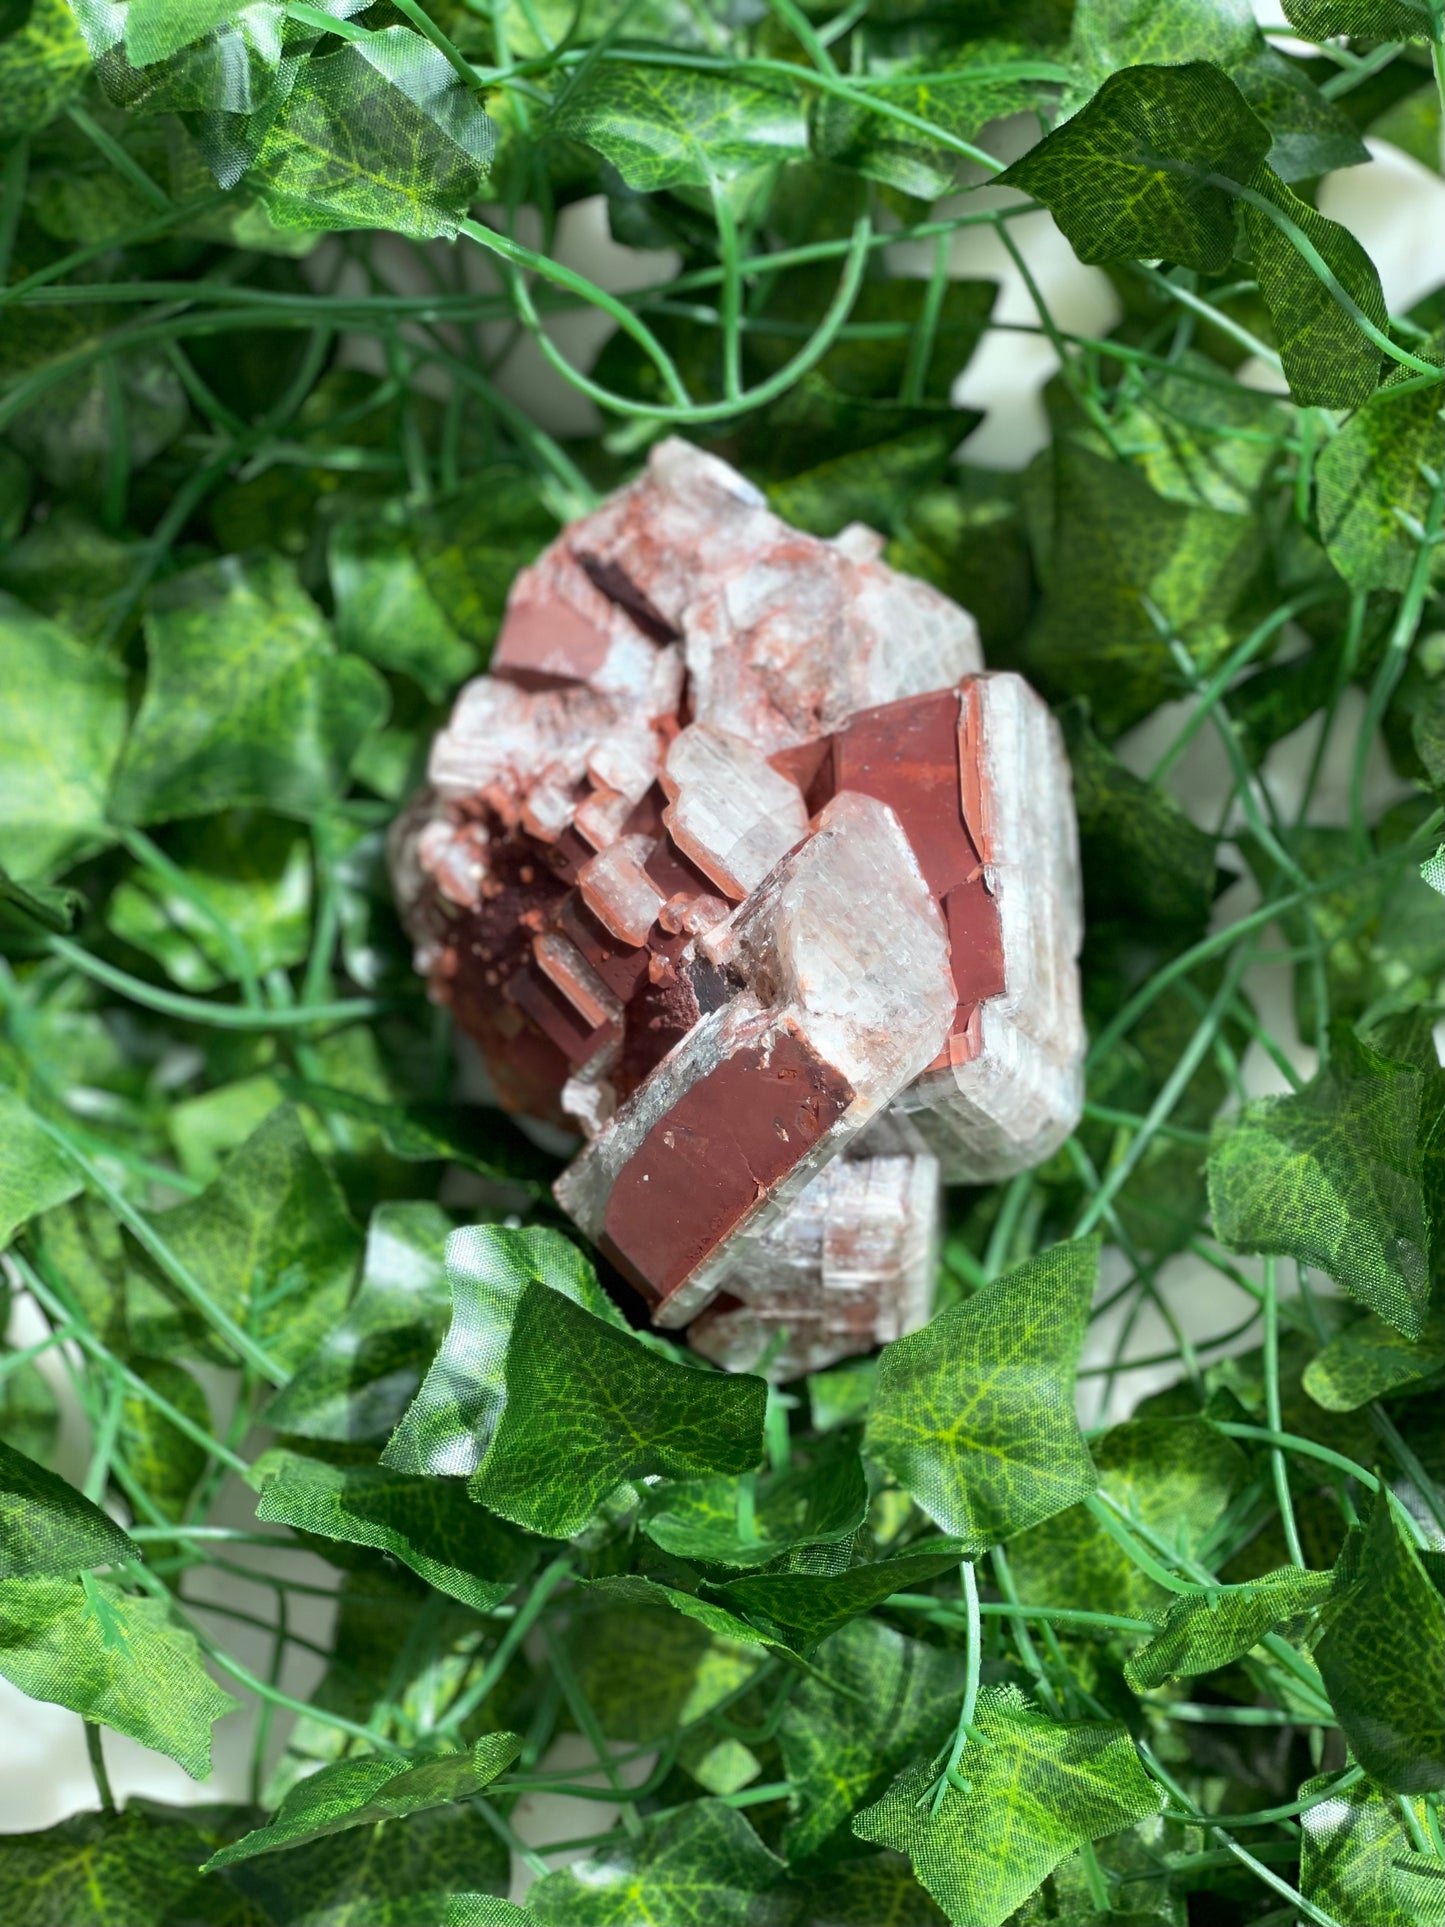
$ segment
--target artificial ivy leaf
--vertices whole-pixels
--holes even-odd
[[[81,1190],[81,1179],[72,1161],[48,1133],[19,1094],[3,1082],[8,1067],[0,1059],[0,1141],[4,1146],[4,1155],[0,1162],[0,1248],[7,1244],[18,1227],[39,1214],[65,1203]]]
[[[129,0],[125,15],[124,32],[126,53],[135,67],[143,67],[165,59],[208,33],[234,11],[234,0]]]
[[[807,152],[807,130],[800,98],[793,87],[732,74],[599,60],[590,63],[563,95],[552,117],[556,130],[593,148],[616,167],[627,185],[643,193],[681,186],[705,187],[757,167],[800,157]]]
[[[206,1450],[139,1392],[128,1390],[122,1400],[118,1444],[125,1470],[163,1515],[178,1520],[209,1463]],[[131,1370],[205,1432],[210,1429],[211,1417],[205,1392],[192,1374],[174,1360],[142,1357],[129,1360]]]
[[[199,1874],[200,1862],[247,1817],[245,1809],[198,1807],[174,1808],[132,1798],[120,1813],[79,1812],[42,1832],[0,1834],[0,1914],[15,1927],[154,1927],[157,1920],[179,1927],[204,1920],[208,1927],[259,1927],[259,1917],[236,1892]]]
[[[1420,469],[1437,461],[1442,389],[1431,386],[1397,392],[1389,384],[1374,394],[1321,452],[1316,466],[1317,508],[1321,534],[1331,561],[1353,588],[1404,591],[1419,547],[1400,515],[1404,513],[1423,525],[1428,513],[1430,488]]]
[[[219,1306],[263,1345],[279,1366],[294,1369],[341,1314],[355,1273],[360,1241],[335,1182],[309,1146],[293,1108],[284,1105],[271,1112],[224,1164],[220,1174],[196,1197],[154,1216],[151,1224]],[[165,1334],[174,1289],[157,1270],[152,1276],[166,1296],[158,1313],[132,1288],[132,1321],[141,1336],[150,1322],[156,1335]],[[182,1315],[181,1330],[207,1346],[214,1342],[188,1305]]]
[[[595,1589],[604,1593],[610,1601],[629,1601],[643,1606],[664,1605],[703,1628],[707,1633],[734,1646],[768,1649],[779,1657],[792,1661],[798,1656],[783,1636],[752,1624],[716,1600],[639,1574],[605,1578],[594,1582]]]
[[[1181,265],[1214,274],[1227,268],[1236,244],[1234,201],[1217,177],[1242,182],[1250,178],[1269,150],[1269,136],[1228,77],[1207,62],[1196,60],[1173,66],[1137,65],[1111,75],[1081,111],[997,177],[1000,183],[1020,187],[1047,205],[1083,263],[1165,257]]]
[[[376,1465],[336,1465],[276,1447],[256,1460],[247,1477],[258,1493],[257,1520],[285,1523],[307,1533],[389,1552],[438,1589],[484,1612],[504,1599],[535,1565],[540,1548],[471,1502],[462,1486],[451,1481],[416,1477]]]
[[[1323,1610],[1324,1629],[1312,1654],[1350,1749],[1369,1775],[1383,1787],[1408,1796],[1445,1787],[1445,1601],[1395,1519],[1383,1481],[1373,1501],[1352,1584],[1347,1581],[1350,1547],[1342,1558],[1340,1595]]]
[[[1202,929],[1207,921],[1216,883],[1215,841],[1195,825],[1163,787],[1135,776],[1094,734],[1086,705],[1076,699],[1060,712],[1071,765],[1084,868],[1086,901],[1090,919],[1113,915]]]
[[[488,649],[496,637],[514,576],[557,533],[557,519],[543,502],[536,477],[521,469],[497,465],[477,470],[464,490],[417,513],[411,519],[413,547],[425,587],[458,637],[479,651]]]
[[[86,43],[65,0],[35,0],[12,31],[0,41],[0,141],[7,141],[41,130],[83,89],[90,65]]]
[[[901,1776],[879,1802],[854,1818],[853,1831],[860,1838],[908,1853],[916,1874],[957,1927],[998,1927],[1077,1848],[1158,1813],[1164,1793],[1143,1771],[1125,1726],[1099,1719],[1059,1723],[1042,1715],[1015,1687],[985,1688],[978,1698],[974,1723],[979,1737],[968,1744],[960,1766],[970,1791],[948,1785],[936,1813],[928,1796],[944,1763],[924,1764]]]
[[[793,525],[830,538],[850,523],[861,521],[871,526],[890,527],[900,521],[905,503],[922,488],[945,477],[953,450],[971,425],[965,412],[948,408],[936,419],[895,438],[842,453],[787,479],[770,483],[765,492],[774,511]]]
[[[1140,1693],[1161,1686],[1171,1678],[1190,1678],[1217,1670],[1246,1655],[1270,1630],[1328,1600],[1334,1583],[1333,1574],[1289,1567],[1267,1574],[1237,1590],[1181,1597],[1174,1602],[1160,1631],[1131,1655],[1125,1666],[1126,1679]]]
[[[238,945],[258,976],[305,959],[310,939],[311,865],[306,840],[294,825],[260,812],[238,811],[181,825],[168,842],[168,853],[214,913],[208,917],[187,890],[139,867],[115,889],[107,909],[107,922],[113,933],[155,958],[175,982],[188,991],[204,993],[236,978],[233,952]],[[230,944],[217,928],[217,919],[230,931]]]
[[[1334,1791],[1337,1776],[1323,1775],[1302,1784],[1299,1797],[1305,1801],[1330,1789],[1329,1797],[1318,1800],[1300,1816],[1300,1890],[1306,1900],[1338,1921],[1370,1923],[1370,1927],[1445,1927],[1445,1882],[1415,1872],[1408,1865],[1412,1844],[1394,1801],[1367,1782]],[[1416,1818],[1423,1830],[1422,1803],[1416,1803]]]
[[[197,1780],[210,1773],[211,1725],[237,1704],[205,1674],[194,1636],[171,1623],[164,1603],[125,1593],[112,1583],[87,1577],[83,1583],[49,1576],[0,1580],[0,1672],[27,1696],[60,1704],[168,1755]]]
[[[1130,1516],[1164,1538],[1181,1558],[1198,1557],[1204,1540],[1250,1472],[1244,1451],[1202,1418],[1139,1417],[1113,1427],[1090,1444],[1101,1490]],[[1168,1594],[1137,1567],[1085,1507],[1076,1505],[1022,1534],[1010,1546],[1009,1559],[1022,1598],[1029,1603],[1114,1611],[1130,1616],[1155,1618],[1169,1605]]]
[[[463,1752],[402,1755],[365,1754],[326,1766],[293,1787],[267,1824],[213,1854],[204,1869],[208,1872],[263,1853],[299,1846],[326,1835],[386,1820],[403,1819],[426,1809],[473,1798],[519,1755],[523,1742],[513,1733],[490,1734]]]
[[[807,1379],[809,1413],[813,1430],[821,1434],[865,1420],[873,1394],[876,1375],[876,1359],[864,1358],[847,1360],[826,1370],[810,1374]]]
[[[1426,1092],[1425,1073],[1373,1050],[1344,1025],[1335,1025],[1329,1061],[1299,1093],[1253,1100],[1218,1128],[1208,1163],[1209,1197],[1216,1235],[1231,1250],[1286,1255],[1321,1269],[1411,1340],[1421,1337],[1427,1317],[1429,1236],[1417,1138]]]
[[[663,1484],[647,1500],[643,1529],[662,1549],[684,1560],[736,1567],[759,1567],[800,1548],[836,1548],[845,1560],[849,1543],[867,1515],[868,1491],[861,1461],[853,1445],[843,1441],[815,1451],[810,1462],[777,1474]]]
[[[1349,36],[1385,42],[1429,39],[1429,12],[1415,0],[1281,0],[1286,18],[1306,37],[1319,43],[1337,36]]]
[[[956,1567],[966,1548],[955,1538],[924,1539],[882,1560],[856,1565],[839,1572],[779,1571],[751,1574],[708,1588],[735,1611],[743,1614],[773,1643],[803,1655],[851,1619],[878,1606],[894,1592],[909,1590]]]
[[[0,1343],[0,1439],[33,1460],[43,1461],[51,1456],[59,1427],[59,1407],[53,1391],[33,1360],[17,1365],[14,1361],[15,1348]]]
[[[757,1780],[762,1770],[757,1756],[742,1742],[731,1737],[717,1738],[707,1729],[700,1729],[684,1737],[678,1752],[678,1763],[707,1793],[726,1796]]]
[[[259,806],[302,818],[322,808],[340,785],[362,737],[384,719],[388,697],[378,673],[357,658],[337,655],[324,622],[288,563],[272,555],[247,560],[231,555],[174,577],[155,592],[146,625],[149,665],[146,690],[117,774],[111,807],[120,820],[138,823],[206,814],[231,807]]]
[[[551,1229],[484,1225],[458,1230],[446,1240],[444,1262],[451,1293],[451,1322],[418,1392],[386,1446],[381,1462],[404,1472],[457,1477],[475,1472],[493,1439],[508,1396],[505,1362],[512,1322],[525,1287],[534,1279],[625,1331],[626,1324],[596,1280],[592,1264],[572,1242]]]
[[[604,1731],[610,1738],[643,1743],[660,1741],[703,1720],[713,1708],[737,1695],[765,1660],[749,1628],[746,1640],[731,1638],[676,1610],[661,1588],[635,1576],[595,1582],[587,1591],[585,1609],[573,1615],[569,1629],[569,1654],[579,1682]]]
[[[271,219],[279,229],[330,230],[382,228],[417,239],[452,238],[476,197],[496,146],[496,132],[474,93],[455,73],[443,55],[407,27],[386,27],[305,62],[265,134],[249,180],[262,196]]]
[[[1086,1239],[1057,1245],[942,1312],[924,1329],[887,1345],[879,1358],[874,1395],[865,1432],[865,1453],[887,1469],[936,1523],[962,1540],[961,1552],[981,1551],[1060,1511],[1092,1492],[1097,1477],[1074,1412],[1074,1375],[1097,1272],[1098,1240]]]
[[[677,1478],[694,1473],[743,1472],[762,1458],[766,1386],[760,1378],[700,1371],[660,1356],[535,1278],[524,1286],[514,1316],[503,1367],[507,1399],[490,1446],[469,1485],[474,1497],[506,1518],[537,1532],[563,1537],[580,1530],[622,1480],[654,1474]]]
[[[453,1227],[451,1216],[435,1204],[390,1201],[376,1207],[368,1229],[360,1283],[354,1299],[339,1320],[328,1327],[293,1379],[265,1407],[264,1422],[277,1430],[308,1438],[341,1441],[381,1438],[396,1424],[417,1390],[446,1329],[451,1309],[451,1291],[443,1264],[444,1246]]]
[[[0,1580],[30,1575],[70,1575],[88,1568],[141,1559],[140,1549],[106,1513],[60,1477],[0,1440]]]
[[[441,703],[477,666],[477,652],[457,634],[428,588],[416,553],[413,533],[403,522],[385,516],[335,524],[328,542],[328,569],[336,607],[336,627],[338,643],[384,668],[409,675],[432,702]]]
[[[1116,413],[1115,439],[1126,448],[1159,497],[1194,507],[1210,507],[1238,515],[1253,514],[1276,473],[1293,420],[1287,408],[1274,398],[1240,385],[1221,385],[1218,364],[1198,352],[1186,351],[1169,371],[1156,371]]]
[[[528,1892],[527,1911],[541,1927],[627,1927],[638,1920],[666,1922],[668,1927],[788,1927],[797,1917],[798,1899],[785,1888],[786,1868],[763,1844],[740,1811],[708,1798],[645,1821],[639,1839],[621,1835],[591,1857],[542,1877]]]
[[[1308,1395],[1327,1411],[1355,1411],[1372,1400],[1392,1393],[1422,1390],[1445,1369],[1445,1323],[1438,1308],[1430,1315],[1426,1330],[1417,1341],[1404,1340],[1396,1330],[1372,1313],[1345,1326],[1306,1366],[1302,1382]]]
[[[813,1919],[829,1922],[829,1927],[906,1927],[947,1927],[948,1918],[915,1878],[906,1857],[888,1852],[847,1859],[808,1882],[807,1893]]]
[[[279,1089],[323,1114],[335,1112],[375,1128],[389,1153],[406,1161],[457,1163],[484,1176],[518,1184],[540,1193],[555,1167],[500,1110],[478,1106],[456,1107],[387,1103],[335,1086],[287,1077],[279,1080]]]
[[[1244,223],[1262,296],[1268,306],[1281,359],[1294,401],[1300,406],[1355,407],[1367,401],[1377,385],[1381,353],[1300,254],[1294,241],[1259,202],[1276,211],[1304,235],[1360,310],[1382,332],[1388,327],[1388,316],[1377,271],[1365,250],[1349,231],[1294,195],[1267,166],[1261,166],[1247,180],[1252,197],[1243,204]]]
[[[19,883],[0,866],[0,912],[57,933],[69,932],[86,901],[77,890],[40,884],[28,888]]]
[[[812,1674],[790,1696],[778,1734],[790,1789],[791,1818],[783,1841],[789,1862],[806,1861],[830,1845],[853,1813],[883,1792],[893,1775],[919,1754],[931,1756],[953,1725],[967,1672],[965,1656],[959,1651],[925,1645],[874,1619],[858,1619],[831,1636],[814,1657],[818,1671],[844,1690],[834,1691]]]
[[[106,786],[126,729],[125,678],[119,666],[107,657],[81,647],[64,630],[0,592],[0,864],[25,880],[43,876],[112,840],[106,817]]]

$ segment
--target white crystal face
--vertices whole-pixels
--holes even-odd
[[[803,797],[796,784],[776,771],[761,753],[744,740],[703,722],[683,728],[669,748],[661,780],[671,799],[663,819],[676,845],[730,898],[741,901],[766,875],[776,862],[808,833],[808,817]]]

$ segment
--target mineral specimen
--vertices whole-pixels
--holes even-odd
[[[743,477],[688,443],[658,445],[640,479],[570,526],[515,582],[489,673],[466,686],[430,754],[429,784],[394,825],[390,856],[397,897],[432,995],[479,1044],[504,1106],[576,1130],[587,1140],[555,1188],[564,1210],[648,1298],[655,1319],[719,1362],[784,1378],[901,1335],[928,1316],[942,1181],[993,1181],[1047,1157],[1075,1125],[1081,1100],[1078,860],[1068,765],[1049,710],[1016,674],[984,672],[973,620],[941,593],[886,566],[879,536],[857,524],[826,541],[787,527]]]

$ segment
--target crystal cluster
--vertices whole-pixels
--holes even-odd
[[[786,1377],[890,1340],[927,1318],[936,1254],[940,1180],[990,1182],[1045,1158],[1074,1127],[1082,1097],[1077,843],[1067,759],[1048,709],[1016,674],[984,672],[973,619],[935,589],[884,564],[881,538],[859,524],[826,541],[792,529],[726,464],[678,440],[657,445],[642,476],[564,532],[515,582],[489,673],[466,685],[431,751],[428,785],[393,827],[393,885],[431,993],[480,1046],[504,1106],[575,1130],[586,1141],[555,1187],[566,1213],[648,1298],[654,1319],[718,1362]]]

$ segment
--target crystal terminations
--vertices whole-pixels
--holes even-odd
[[[579,1131],[587,1140],[555,1188],[565,1211],[648,1298],[654,1318],[718,1362],[783,1378],[887,1341],[927,1318],[936,1254],[940,1180],[991,1182],[1046,1158],[1078,1121],[1083,1040],[1076,961],[1081,933],[1076,829],[1067,759],[1048,708],[1016,674],[984,671],[973,619],[944,595],[882,562],[882,538],[859,524],[826,541],[783,524],[751,485],[718,459],[674,439],[655,446],[644,475],[572,525],[515,581],[489,673],[467,684],[431,750],[428,785],[394,825],[389,853],[396,896],[432,994],[479,1045],[504,1106]]]

